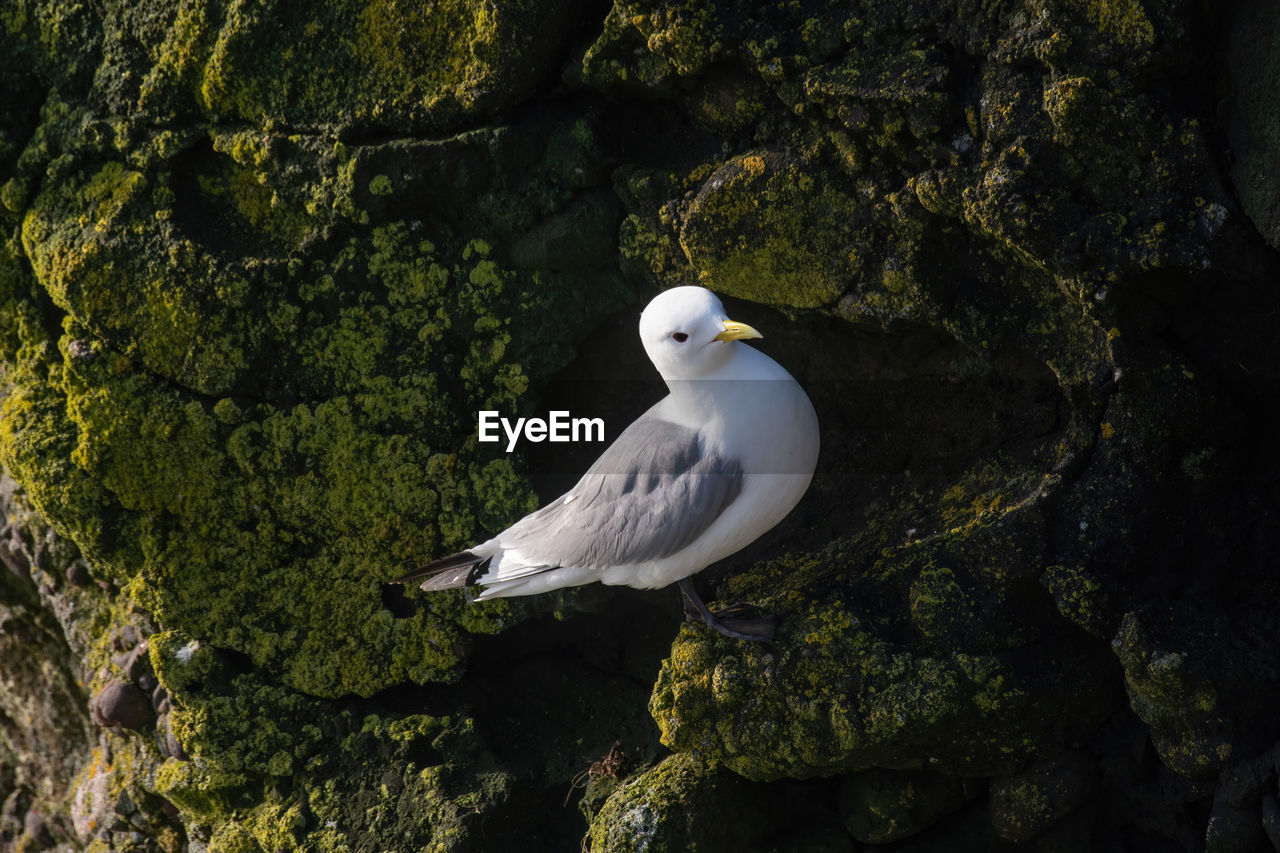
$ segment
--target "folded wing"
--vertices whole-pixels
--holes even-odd
[[[495,538],[504,550],[515,550],[527,565],[566,566],[595,569],[646,562],[675,554],[700,536],[742,492],[742,471],[740,462],[712,451],[699,431],[646,414],[629,426],[568,493],[515,524]]]
[[[592,571],[662,559],[681,551],[709,528],[743,491],[742,463],[708,448],[705,437],[699,431],[663,420],[649,412],[630,425],[568,493],[526,517],[482,546],[438,560],[397,580],[401,582],[425,578],[421,588],[431,590],[517,581],[563,567]]]

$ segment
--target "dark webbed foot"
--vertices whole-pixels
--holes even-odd
[[[683,578],[678,583],[682,593],[686,618],[692,621],[695,617],[717,632],[737,639],[772,644],[779,620],[776,615],[762,613],[759,609],[749,605],[733,605],[713,614],[697,594],[688,578]]]
[[[706,623],[721,633],[740,639],[762,642],[771,644],[781,619],[776,614],[766,613],[753,605],[738,604],[716,611],[713,615],[714,623]]]

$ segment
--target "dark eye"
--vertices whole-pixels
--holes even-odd
[[[671,337],[678,342],[685,342],[688,338],[688,334],[681,332],[674,332]]]

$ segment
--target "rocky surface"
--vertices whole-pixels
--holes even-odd
[[[1210,4],[1117,0],[845,5],[660,2],[101,3],[16,0],[0,9],[0,346],[5,524],[0,555],[0,846],[108,851],[451,850],[1222,850],[1280,849],[1280,577],[1274,569],[1280,466],[1273,439],[1280,381],[1276,43],[1280,14],[1260,0]],[[695,281],[716,289],[812,393],[823,428],[823,456],[810,495],[774,534],[697,580],[715,599],[753,603],[783,617],[775,646],[741,644],[680,623],[675,593],[590,588],[485,604],[393,587],[388,579],[503,526],[573,480],[600,446],[527,445],[513,455],[475,438],[478,409],[528,416],[564,407],[620,426],[659,394],[634,334],[634,314],[656,289]]]

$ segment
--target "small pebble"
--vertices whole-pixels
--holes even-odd
[[[121,669],[129,680],[136,683],[145,691],[151,689],[141,684],[141,679],[146,676],[150,676],[152,672],[146,642],[143,641],[124,654],[115,656],[113,660]]]
[[[138,730],[151,721],[154,716],[150,701],[135,685],[112,681],[90,703],[91,716],[99,726]]]

